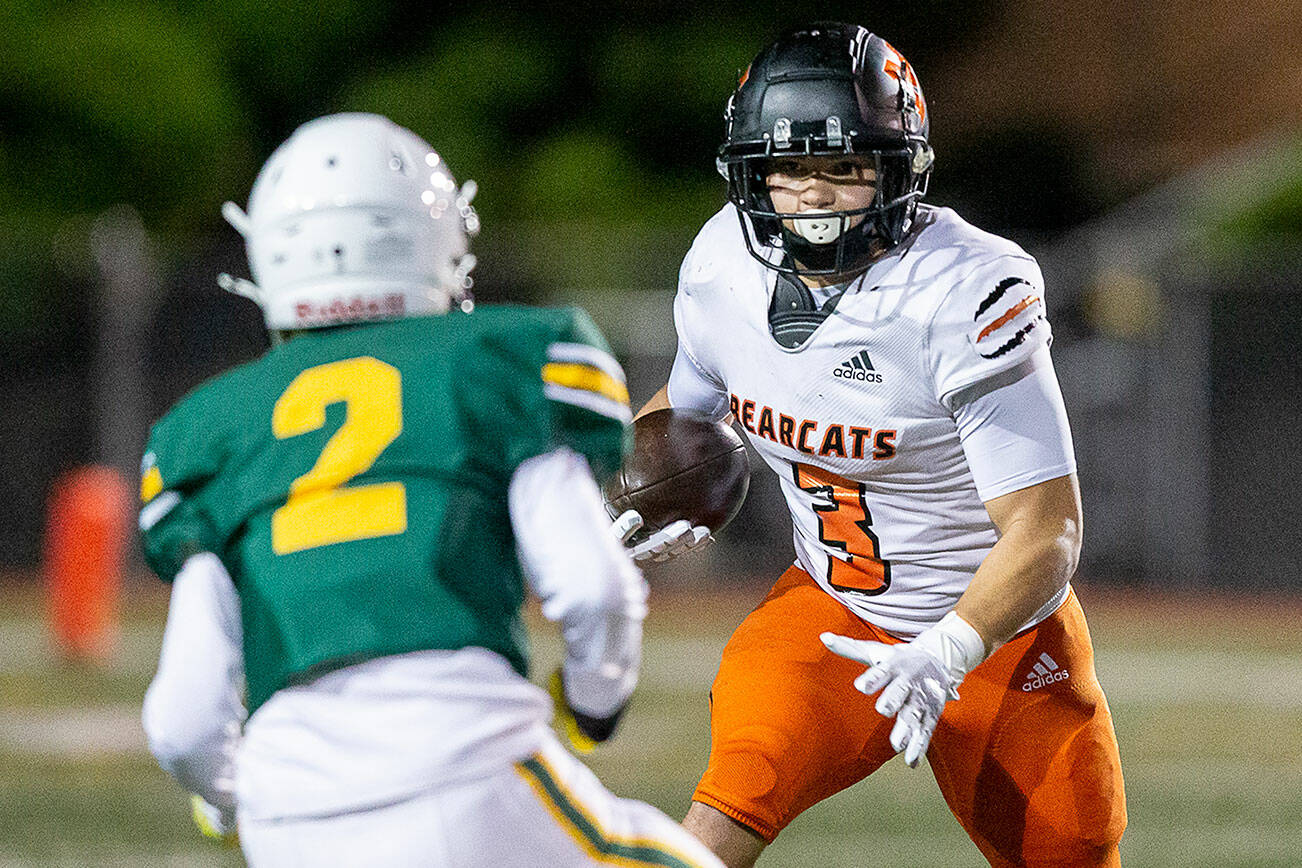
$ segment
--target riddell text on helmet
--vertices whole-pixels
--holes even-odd
[[[302,325],[312,325],[316,326],[355,321],[366,318],[383,318],[403,316],[406,310],[405,297],[400,293],[392,293],[379,297],[369,297],[355,296],[350,299],[338,298],[320,304],[310,301],[298,301],[294,307],[295,315]]]

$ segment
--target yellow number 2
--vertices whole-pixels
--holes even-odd
[[[287,502],[272,514],[272,546],[276,554],[283,555],[325,545],[404,533],[407,527],[406,491],[401,482],[387,482],[345,487],[347,481],[370,468],[381,453],[402,432],[401,373],[392,366],[372,357],[358,357],[309,368],[300,373],[277,400],[272,415],[272,431],[277,439],[291,438],[323,428],[329,404],[346,403],[346,420],[327,443],[312,469],[292,482]]]

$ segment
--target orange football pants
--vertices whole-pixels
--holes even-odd
[[[926,756],[950,810],[993,866],[1119,866],[1117,846],[1127,819],[1119,755],[1109,709],[1095,674],[1091,639],[1074,592],[1052,616],[1012,639],[966,677],[940,719]],[[711,695],[712,744],[709,765],[692,798],[725,813],[770,841],[803,810],[868,776],[895,754],[888,741],[893,721],[875,712],[875,699],[859,693],[851,684],[864,666],[830,653],[817,637],[823,631],[891,643],[901,641],[859,618],[817,586],[804,570],[792,566],[736,630],[725,649]]]

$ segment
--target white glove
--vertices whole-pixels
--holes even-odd
[[[967,674],[988,656],[985,643],[973,627],[952,611],[939,622],[908,643],[892,644],[860,640],[825,632],[819,637],[833,653],[869,665],[868,669],[854,680],[855,688],[868,695],[881,691],[875,706],[884,717],[896,717],[889,740],[894,750],[903,751],[906,764],[915,768],[926,751],[938,720],[948,700],[959,698],[957,688]]]
[[[703,526],[694,526],[685,520],[678,520],[651,534],[647,539],[627,549],[634,561],[650,560],[661,562],[702,547],[712,539],[709,529]],[[636,510],[625,510],[613,523],[611,531],[620,543],[626,545],[643,524],[643,519]]]

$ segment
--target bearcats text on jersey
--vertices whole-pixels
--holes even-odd
[[[821,435],[819,422],[807,419],[798,420],[793,416],[778,412],[767,406],[730,394],[729,401],[730,410],[746,430],[757,436],[809,455],[861,459],[870,454],[873,460],[886,460],[895,456],[897,431],[893,429],[878,429],[834,423],[823,426]]]

